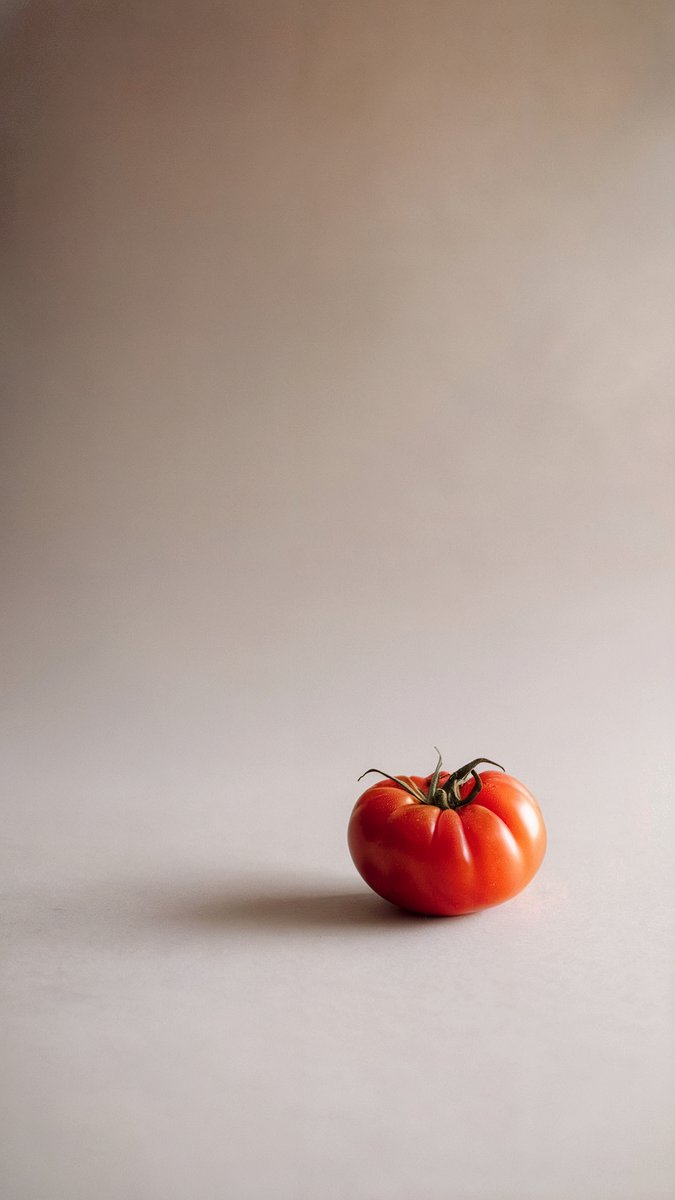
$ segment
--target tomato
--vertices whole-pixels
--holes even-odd
[[[497,905],[516,895],[529,883],[540,866],[546,850],[546,830],[537,802],[525,786],[502,769],[477,771],[478,765],[492,760],[476,759],[450,774],[443,771],[440,753],[435,771],[430,776],[388,776],[365,791],[356,802],[349,824],[348,843],[352,859],[366,883],[383,898],[402,908],[429,915],[458,915]]]

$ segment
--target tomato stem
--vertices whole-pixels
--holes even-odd
[[[357,781],[360,781],[366,775],[370,773],[377,773],[398,784],[411,795],[420,802],[426,802],[424,795],[419,788],[415,785],[406,777],[395,777],[377,769],[371,768],[364,772],[359,776]]]
[[[426,794],[408,777],[395,777],[377,769],[372,768],[366,771],[359,777],[359,781],[368,773],[377,773],[397,784],[422,804],[434,805],[444,810],[451,809],[455,810],[468,804],[479,794],[483,786],[482,779],[475,767],[482,763],[487,763],[505,771],[504,767],[492,760],[481,757],[472,760],[449,775],[442,788],[438,786],[442,768],[442,757],[438,748],[434,747],[439,755],[435,769],[429,779],[428,790]],[[466,795],[462,797],[461,788],[471,776],[474,785]]]
[[[438,761],[429,785],[428,796],[429,802],[435,803],[437,796],[441,797],[442,790],[438,788],[438,782],[442,767],[442,759],[441,754],[437,747],[434,747],[438,755]]]

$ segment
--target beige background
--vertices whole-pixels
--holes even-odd
[[[674,1091],[672,1021],[673,435],[675,284],[675,5],[654,0],[157,3],[62,3],[3,8],[4,313],[3,500],[3,861],[5,926],[2,1193],[6,1200],[334,1200],[570,1200],[663,1200],[675,1187],[666,1116]],[[538,794],[550,828],[550,854],[531,889],[505,908],[460,921],[412,922],[368,897],[346,856],[345,826],[363,768],[427,772],[437,743],[452,766],[482,752],[503,762]]]

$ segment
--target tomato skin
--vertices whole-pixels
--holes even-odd
[[[460,915],[499,904],[515,896],[530,882],[542,862],[546,848],[546,831],[538,804],[528,789],[514,777],[495,770],[480,772],[482,788],[478,796],[461,807],[444,809],[432,804],[423,804],[394,781],[384,780],[370,787],[358,798],[349,821],[348,842],[353,862],[366,883],[383,898],[402,908],[429,915]],[[409,777],[426,793],[431,777]],[[461,787],[462,798],[471,792],[470,781]]]

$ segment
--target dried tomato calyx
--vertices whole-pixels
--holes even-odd
[[[421,790],[409,777],[394,777],[378,769],[372,768],[364,772],[358,778],[357,782],[364,778],[368,773],[376,773],[384,777],[401,786],[406,791],[421,803],[427,803],[427,798]]]
[[[481,778],[475,768],[481,763],[488,763],[504,770],[501,765],[484,757],[475,758],[449,775],[442,788],[438,784],[442,768],[442,760],[440,752],[435,746],[439,757],[435,770],[430,780],[428,793],[423,803],[433,804],[442,809],[457,809],[471,802],[481,790],[483,785]],[[471,789],[466,795],[462,796],[461,787],[471,777],[474,781]]]
[[[366,771],[359,777],[359,781],[368,773],[377,773],[399,785],[420,803],[437,806],[441,809],[457,809],[471,802],[483,788],[482,780],[476,769],[479,764],[486,763],[495,766],[504,771],[504,767],[494,761],[483,757],[475,758],[449,775],[442,787],[438,786],[442,768],[442,758],[439,750],[435,747],[438,754],[438,761],[429,782],[427,794],[407,776],[395,777],[377,769],[372,768]],[[473,787],[464,797],[461,793],[461,787],[470,778],[474,779]]]

